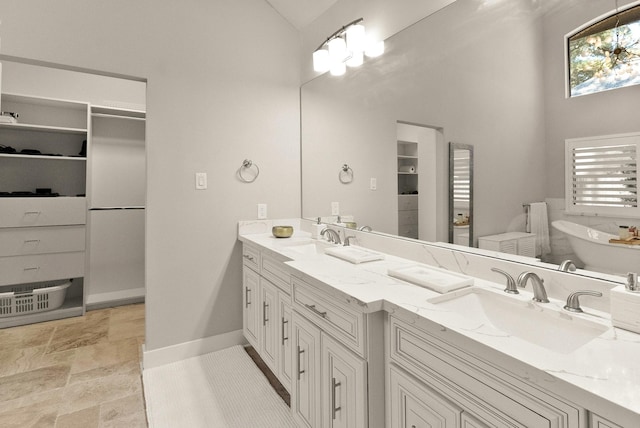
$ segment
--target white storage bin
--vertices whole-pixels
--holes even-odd
[[[11,291],[0,293],[0,317],[7,317],[46,311],[59,308],[64,302],[67,290],[71,284],[71,280],[61,280],[38,283],[26,284],[18,285],[11,287]]]

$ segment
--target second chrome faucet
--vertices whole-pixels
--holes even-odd
[[[518,287],[525,288],[528,280],[531,279],[533,286],[533,291],[534,295],[533,300],[537,302],[545,303],[549,302],[543,283],[544,282],[536,273],[528,271],[521,273],[516,282],[510,274],[502,270],[495,268],[490,269],[505,276],[507,280],[507,284],[504,292],[512,294],[519,294]]]
[[[545,288],[543,284],[544,280],[540,278],[537,274],[533,272],[528,271],[520,274],[517,280],[517,285],[522,288],[525,288],[528,280],[531,279],[533,288],[533,293],[534,295],[533,300],[537,302],[545,303],[549,303],[549,302]]]

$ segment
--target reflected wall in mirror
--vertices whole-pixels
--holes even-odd
[[[640,105],[640,85],[576,98],[566,98],[566,36],[587,23],[616,9],[611,0],[546,0],[542,1],[516,0],[489,2],[481,0],[459,0],[389,38],[384,55],[341,77],[321,75],[301,87],[302,215],[309,218],[329,217],[331,202],[338,201],[344,214],[353,214],[358,225],[370,225],[376,231],[398,235],[397,176],[397,122],[420,124],[438,130],[436,193],[430,202],[437,212],[435,241],[447,242],[449,237],[447,141],[474,145],[475,191],[473,221],[474,247],[479,237],[507,232],[525,232],[526,220],[523,204],[545,200],[549,208],[549,221],[564,218],[564,143],[566,139],[638,131],[637,112]],[[558,264],[564,259],[576,257],[564,236],[550,226],[552,253],[543,261]],[[622,219],[573,216],[572,221],[589,224],[602,230],[616,230]],[[348,186],[339,186],[334,173],[346,162],[355,170],[355,180]],[[370,189],[370,178],[376,178],[377,190]],[[621,8],[631,1],[619,1]]]
[[[466,144],[449,143],[449,242],[459,245],[472,247],[474,242],[473,235],[473,196],[474,192],[473,183],[473,146]]]

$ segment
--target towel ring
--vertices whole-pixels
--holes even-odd
[[[245,159],[242,164],[238,171],[238,175],[241,181],[247,183],[251,183],[255,181],[258,177],[260,173],[260,170],[257,164],[253,163],[250,159]],[[251,177],[247,177],[243,174],[246,174],[248,169],[252,171],[255,166],[255,174]]]
[[[353,170],[347,165],[349,164],[344,164],[339,172],[339,178],[340,182],[344,184],[348,184],[352,182],[353,180]]]

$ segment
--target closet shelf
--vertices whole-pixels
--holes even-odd
[[[86,161],[86,157],[64,156],[42,155],[11,154],[0,153],[0,158],[8,158],[37,159],[56,160],[75,161]]]
[[[41,125],[35,125],[20,123],[0,123],[0,129],[14,129],[18,130],[40,132],[57,133],[79,135],[86,135],[88,131],[87,129],[78,128],[62,127],[51,126]]]

